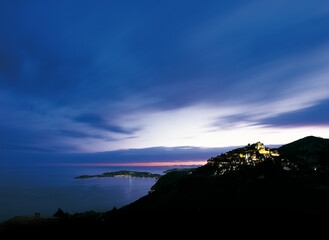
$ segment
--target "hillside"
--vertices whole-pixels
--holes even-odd
[[[131,216],[141,216],[152,219],[172,219],[172,221],[200,221],[200,219],[207,219],[213,216],[221,216],[220,220],[216,218],[216,223],[225,225],[228,221],[236,221],[236,219],[243,219],[249,223],[262,219],[263,223],[269,223],[280,217],[280,221],[287,220],[297,222],[302,220],[306,222],[312,218],[314,222],[329,213],[329,172],[326,166],[317,161],[315,165],[303,162],[303,158],[296,162],[286,158],[285,151],[291,153],[299,149],[314,149],[318,142],[328,142],[317,138],[307,138],[300,142],[290,144],[279,149],[273,149],[267,148],[260,143],[249,145],[245,147],[236,149],[209,159],[207,164],[192,171],[180,172],[172,172],[161,177],[153,187],[150,194],[118,210],[107,212],[104,216],[106,220],[110,222],[114,220],[125,219]],[[319,156],[328,149],[320,146],[316,152]]]
[[[291,161],[301,164],[312,165],[329,166],[329,139],[325,139],[313,136],[309,136],[304,138],[282,146],[278,150],[283,157],[288,159]]]

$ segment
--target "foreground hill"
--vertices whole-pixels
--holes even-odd
[[[309,166],[313,165],[314,166],[318,165],[323,167],[324,166],[329,166],[329,139],[325,139],[312,136],[304,138],[282,146],[278,150],[283,157],[289,159],[289,160],[299,164],[309,165]]]
[[[287,158],[286,152],[292,154],[303,149],[317,149],[314,153],[318,156],[324,156],[328,148],[322,146],[323,142],[327,143],[328,139],[321,139],[313,137],[309,137],[277,149],[266,148],[263,144],[257,143],[240,148],[231,151],[209,159],[207,164],[192,171],[180,172],[172,172],[160,178],[152,188],[151,193],[135,202],[116,211],[111,211],[105,214],[105,218],[109,221],[120,218],[125,219],[130,216],[143,216],[154,219],[169,219],[183,221],[196,221],[200,223],[200,219],[210,219],[214,216],[221,216],[216,219],[216,224],[226,224],[231,221],[235,222],[239,219],[249,223],[256,221],[258,225],[262,224],[277,223],[278,218],[282,223],[288,219],[290,224],[300,221],[314,223],[321,219],[329,213],[329,172],[327,166],[328,158],[324,157],[320,161],[308,162],[312,154],[308,153],[309,157],[299,157],[297,162],[295,158]]]
[[[232,214],[240,215],[250,211],[254,214],[290,214],[323,213],[329,211],[329,182],[327,166],[328,159],[322,156],[329,149],[318,144],[326,144],[328,140],[311,137],[283,146],[277,150],[267,148],[259,143],[236,149],[208,160],[207,164],[192,171],[168,174],[160,178],[157,183],[153,186],[150,194],[119,210],[120,214],[129,214],[133,212],[154,214],[156,211],[159,215],[170,214],[183,215],[190,214],[224,214],[228,216]],[[286,157],[295,152],[300,154],[302,148],[310,150],[305,157],[299,157],[297,162],[294,157],[292,162]],[[309,162],[313,152],[320,157],[319,161]]]

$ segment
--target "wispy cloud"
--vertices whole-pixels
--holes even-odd
[[[120,125],[116,125],[112,124],[101,116],[99,115],[102,113],[97,114],[93,114],[87,113],[89,114],[84,114],[80,115],[74,119],[78,122],[85,123],[91,126],[92,127],[107,131],[108,131],[121,134],[133,134],[134,132],[138,130],[138,128],[129,128],[131,129],[121,127]]]
[[[14,2],[0,2],[0,22],[6,23],[0,33],[0,142],[3,148],[48,151],[94,152],[132,148],[192,146],[208,147],[237,145],[259,140],[263,138],[271,143],[285,142],[301,135],[318,134],[320,130],[327,138],[327,102],[329,98],[329,62],[328,1],[320,0],[315,4],[305,0],[282,1],[257,0],[253,1],[210,1],[206,4],[196,1],[179,4],[175,2],[132,2],[128,5],[111,1],[83,2],[76,1],[53,3],[38,0],[32,3]],[[280,140],[279,133],[284,127],[286,138]]]

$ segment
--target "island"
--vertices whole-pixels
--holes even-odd
[[[77,179],[95,178],[112,177],[148,177],[157,179],[161,177],[161,175],[159,174],[154,174],[147,172],[128,171],[122,170],[123,171],[107,172],[106,172],[100,175],[82,175],[74,178]]]

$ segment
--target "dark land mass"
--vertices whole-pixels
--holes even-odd
[[[94,178],[113,177],[149,177],[158,179],[158,178],[162,176],[159,174],[154,174],[147,172],[128,171],[122,170],[123,171],[110,172],[106,172],[100,175],[82,175],[74,178],[77,179]]]
[[[310,167],[314,167],[318,166],[321,168],[325,167],[329,167],[329,140],[321,138],[310,136],[288,144],[284,145],[278,149],[282,157],[283,157],[299,165],[304,166],[304,168]]]
[[[197,167],[185,167],[183,168],[174,168],[163,171],[165,173],[173,172],[182,171],[191,171],[195,169]],[[199,165],[198,167],[200,167]]]
[[[266,229],[271,228],[273,234],[293,230],[298,231],[316,226],[318,230],[328,224],[329,204],[329,157],[328,153],[329,139],[307,137],[276,149],[268,149],[260,143],[245,146],[209,159],[204,166],[184,171],[171,171],[161,177],[151,189],[149,194],[130,204],[121,208],[102,213],[88,212],[71,215],[61,210],[54,215],[62,220],[49,225],[47,229],[74,232],[108,232],[117,230],[123,227],[149,230],[156,229],[164,229],[181,230],[180,226],[191,226],[187,232],[192,233],[202,226],[208,232],[225,234],[243,230],[253,229],[262,232]],[[17,229],[17,226],[8,225],[7,229]]]

